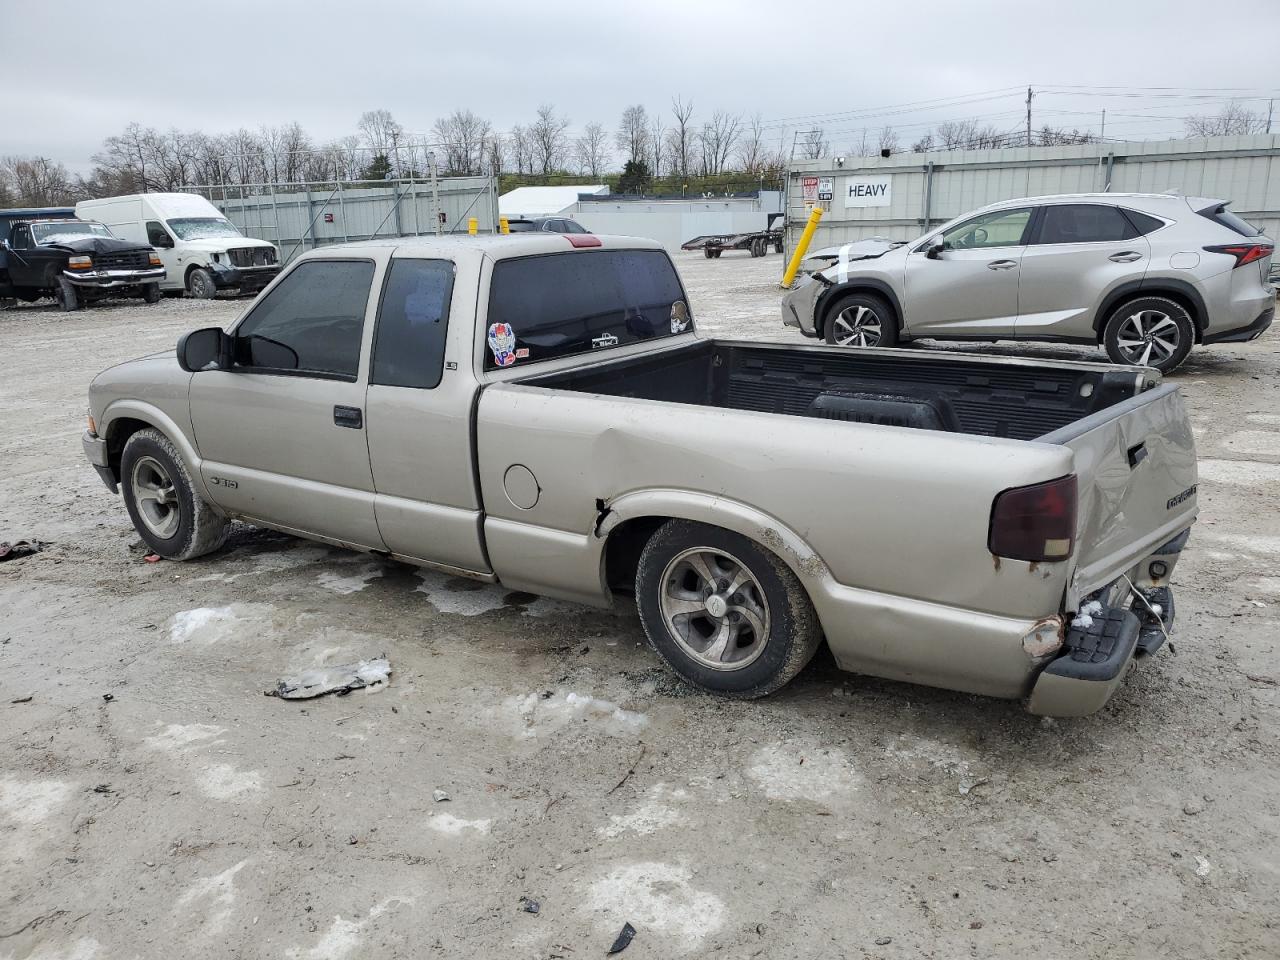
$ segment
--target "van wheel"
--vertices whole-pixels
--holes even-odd
[[[162,298],[161,292],[158,284],[147,284],[143,286],[142,293],[144,301],[149,304],[153,304],[159,302]]]
[[[839,298],[828,308],[824,328],[826,342],[831,345],[855,347],[892,347],[898,344],[897,322],[892,309],[884,299],[873,294],[863,293],[852,293]]]
[[[659,528],[644,547],[636,574],[636,596],[642,623],[651,645],[678,675],[703,690],[732,697],[749,698],[762,697],[784,686],[811,660],[823,637],[811,602],[797,577],[779,558],[743,536],[721,528],[683,520],[671,520]]]
[[[78,310],[81,304],[79,294],[74,284],[65,278],[59,277],[54,288],[54,297],[60,309],[64,312],[72,312]]]
[[[1173,372],[1185,359],[1194,344],[1194,326],[1187,310],[1176,302],[1163,297],[1149,296],[1129,300],[1114,309],[1104,328],[1103,343],[1111,361],[1118,364],[1154,367],[1164,373]]]
[[[121,486],[125,504],[136,531],[154,553],[171,560],[189,560],[217,549],[227,540],[230,522],[197,494],[181,457],[169,439],[157,429],[149,428],[133,434],[126,443],[121,458]]]
[[[188,277],[188,291],[192,297],[200,299],[210,299],[216,295],[216,287],[211,273],[206,268],[196,268],[191,271]]]

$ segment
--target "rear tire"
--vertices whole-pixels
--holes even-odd
[[[703,247],[705,259],[712,259],[715,255],[715,254],[711,247]]]
[[[898,345],[898,323],[893,311],[887,301],[875,294],[856,292],[839,297],[828,308],[823,326],[826,342],[831,345],[851,347],[893,347]]]
[[[54,291],[54,296],[57,303],[62,312],[73,312],[79,309],[81,304],[78,290],[70,281],[63,277],[58,277]]]
[[[231,523],[196,492],[189,473],[179,453],[167,436],[153,428],[147,428],[132,435],[126,443],[121,458],[121,487],[125,504],[135,529],[152,552],[171,560],[189,560],[215,550],[224,545]]]
[[[1194,343],[1195,330],[1191,315],[1178,303],[1165,297],[1147,296],[1132,299],[1118,305],[1107,319],[1103,334],[1103,344],[1112,363],[1133,366],[1151,366],[1163,373],[1172,372],[1185,360]]]
[[[636,577],[636,597],[641,620],[651,645],[674,672],[697,688],[734,698],[754,698],[768,695],[788,683],[812,658],[823,638],[814,608],[797,576],[775,555],[745,537],[725,529],[684,520],[670,520],[656,531],[642,551]]]
[[[187,283],[189,292],[192,297],[199,299],[212,299],[216,294],[216,287],[211,272],[204,268],[196,268],[190,272]]]

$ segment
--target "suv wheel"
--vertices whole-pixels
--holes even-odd
[[[891,307],[884,299],[873,294],[853,293],[838,298],[827,311],[827,319],[824,325],[826,342],[831,345],[858,347],[892,347],[898,344],[897,322]]]
[[[1112,363],[1153,367],[1165,374],[1174,370],[1185,360],[1194,342],[1194,326],[1188,311],[1175,301],[1163,297],[1151,296],[1132,299],[1114,308],[1104,327],[1103,343]]]
[[[636,577],[637,604],[645,631],[652,646],[678,675],[701,689],[728,696],[750,698],[768,695],[786,684],[810,661],[821,641],[821,630],[811,602],[797,577],[780,559],[746,537],[718,527],[674,519],[658,529],[643,549]]]

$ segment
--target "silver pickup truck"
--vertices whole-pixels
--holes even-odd
[[[297,260],[229,327],[188,332],[175,351],[113,366],[93,381],[84,451],[155,553],[177,561],[209,553],[224,543],[231,518],[520,590],[602,606],[632,591],[651,645],[681,677],[710,692],[747,697],[771,693],[795,676],[825,639],[842,669],[1027,702],[1032,713],[1063,716],[1095,712],[1115,690],[1131,662],[1159,649],[1173,621],[1170,578],[1197,511],[1193,436],[1178,391],[1150,370],[1088,364],[700,339],[679,277],[667,253],[648,241],[580,234],[487,238],[413,238],[321,248]]]

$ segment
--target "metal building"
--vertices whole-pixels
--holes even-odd
[[[1051,147],[897,154],[886,158],[832,157],[791,162],[786,182],[787,240],[793,247],[814,203],[827,208],[813,241],[816,248],[874,236],[911,240],[940,224],[980,206],[1005,199],[1076,192],[1179,192],[1185,195],[1229,200],[1233,211],[1274,238],[1280,235],[1280,135],[1266,135],[1115,144],[1101,143]]]

